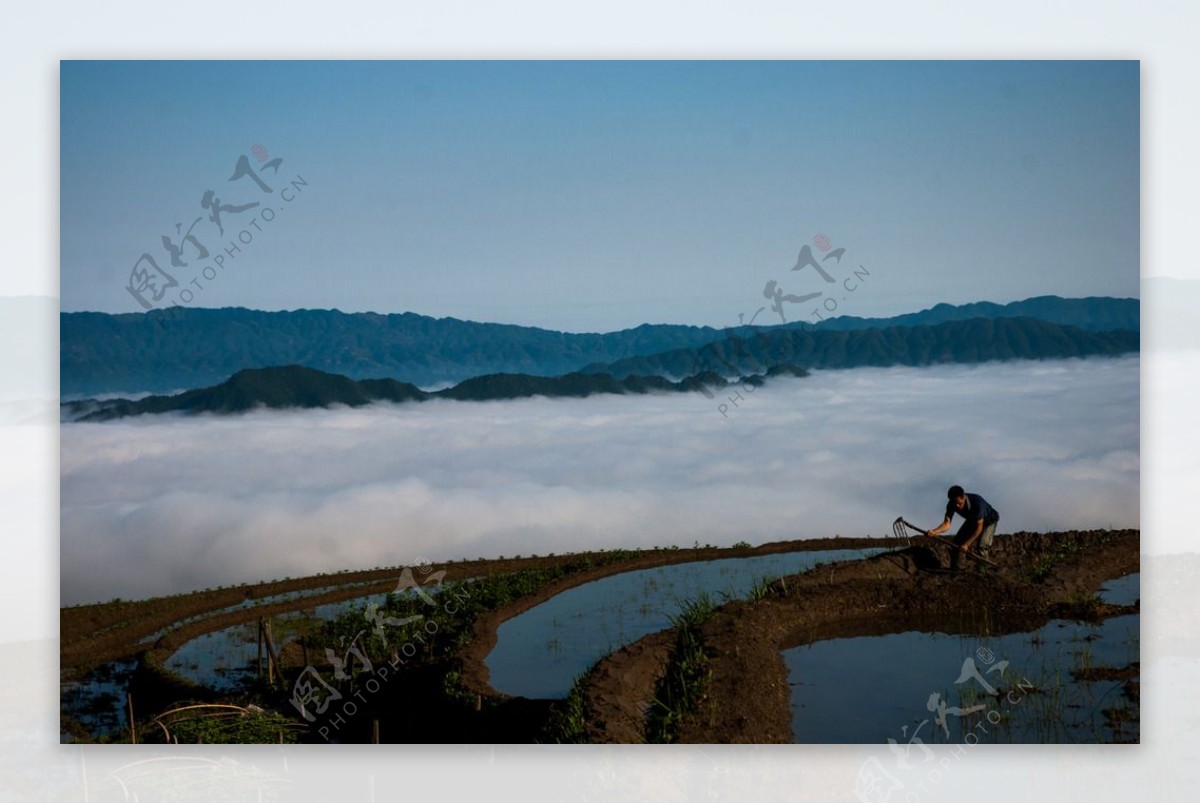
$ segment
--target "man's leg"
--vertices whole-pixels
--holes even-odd
[[[990,523],[985,525],[979,541],[979,552],[985,558],[990,558],[990,552],[995,534],[996,527],[996,523]]]
[[[950,569],[956,571],[960,568],[961,552],[958,548],[966,542],[974,532],[975,528],[975,523],[971,522],[965,522],[960,528],[953,540],[956,547],[951,549],[951,554]]]

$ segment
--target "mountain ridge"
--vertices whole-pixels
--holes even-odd
[[[493,373],[470,378],[442,391],[424,391],[415,385],[388,378],[358,380],[300,365],[241,370],[220,384],[168,396],[153,396],[138,400],[88,400],[62,405],[67,420],[98,421],[145,413],[186,412],[239,413],[259,407],[273,408],[358,406],[380,401],[419,402],[434,398],[477,401],[530,397],[584,397],[596,394],[634,394],[697,391],[710,398],[732,382],[759,385],[781,373],[806,377],[810,368],[835,369],[862,366],[921,366],[951,363],[979,363],[1018,359],[1112,356],[1139,351],[1140,334],[1129,330],[1092,332],[1027,318],[976,319],[925,326],[836,331],[775,330],[755,333],[753,338],[732,337],[695,349],[676,350],[596,365],[555,377],[510,373]]]
[[[334,310],[257,311],[244,308],[184,309],[179,312],[121,313],[72,312],[60,314],[60,393],[66,397],[116,393],[156,393],[214,385],[242,369],[297,364],[359,380],[388,377],[427,387],[455,383],[483,374],[504,373],[558,376],[592,366],[683,349],[696,349],[748,333],[796,330],[816,332],[884,328],[900,323],[941,323],[973,316],[1004,317],[1031,310],[1062,325],[1136,330],[1140,327],[1137,299],[1038,297],[1005,305],[982,301],[966,305],[938,305],[923,311],[885,319],[835,318],[814,325],[799,323],[719,329],[689,325],[649,324],[610,333],[571,333],[519,325],[472,322],[454,318],[435,318],[415,313],[344,313]]]
[[[683,349],[582,367],[581,372],[607,373],[619,378],[628,374],[684,376],[708,369],[729,374],[755,372],[779,363],[793,363],[810,370],[900,365],[919,366],[946,363],[979,363],[997,360],[1057,358],[1117,355],[1140,351],[1140,333],[1131,330],[1089,331],[1030,318],[979,318],[931,325],[824,331],[784,330],[757,332],[751,337],[736,336],[695,349]]]
[[[726,387],[730,382],[713,372],[703,372],[676,382],[660,377],[629,376],[619,379],[603,373],[575,373],[553,378],[516,374],[494,374],[471,378],[443,391],[428,392],[409,384],[390,379],[353,380],[349,378],[297,365],[243,370],[218,385],[170,395],[151,396],[142,399],[82,400],[62,405],[67,421],[96,422],[144,414],[193,413],[237,414],[257,409],[327,408],[337,405],[357,407],[378,402],[419,402],[439,398],[461,401],[489,401],[536,396],[580,398],[596,394],[638,394],[680,392]],[[801,378],[808,373],[797,367],[775,368],[768,375],[772,377],[787,374]],[[765,376],[740,377],[739,382],[755,385],[764,384]]]

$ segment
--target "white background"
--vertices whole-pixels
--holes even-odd
[[[1200,181],[1193,145],[1200,138],[1195,97],[1199,6],[1193,3],[1011,2],[996,8],[953,3],[588,3],[233,3],[8,4],[0,34],[0,107],[3,111],[0,210],[3,252],[0,295],[58,295],[58,60],[72,58],[1120,58],[1142,61],[1143,135],[1142,275],[1200,279],[1194,257],[1194,192]],[[39,387],[0,399],[0,526],[5,548],[0,584],[0,798],[33,800],[125,798],[130,762],[150,759],[138,769],[159,768],[159,793],[140,798],[358,800],[421,799],[855,799],[856,773],[873,756],[888,764],[887,751],[866,747],[323,747],[220,747],[174,754],[198,758],[189,776],[156,749],[60,747],[57,743],[58,445],[53,413],[56,387]],[[1200,721],[1200,652],[1194,647],[1196,555],[1180,553],[1195,527],[1192,514],[1200,466],[1190,415],[1200,398],[1195,350],[1143,354],[1143,660],[1142,746],[977,747],[952,757],[914,793],[923,800],[1002,799],[1081,800],[1194,799],[1200,768],[1194,734]],[[47,325],[20,347],[57,366],[57,329]],[[1157,307],[1146,304],[1143,325],[1153,330]]]

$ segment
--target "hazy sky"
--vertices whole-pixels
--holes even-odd
[[[326,411],[263,412],[231,417],[146,416],[100,424],[61,425],[61,592],[63,604],[178,592],[215,585],[430,560],[663,545],[755,543],[836,535],[888,535],[896,515],[930,526],[940,523],[947,486],[955,482],[984,495],[1001,513],[1001,532],[1139,526],[1139,357],[819,372],[803,380],[777,380],[749,394],[724,418],[701,393],[465,403],[446,401]]]
[[[761,307],[768,279],[792,296],[820,292],[841,314],[874,315],[906,312],[939,302],[1008,301],[1041,294],[1138,296],[1139,263],[1139,66],[1137,62],[63,62],[61,66],[61,292],[63,310],[142,311],[125,286],[144,252],[179,283],[155,303],[282,309],[306,307],[417,313],[576,330],[612,330],[650,321],[728,326]],[[823,234],[845,256],[823,264],[837,282],[828,286],[811,267],[791,273],[801,247]],[[843,280],[859,264],[871,272],[852,295],[840,289]],[[169,235],[187,266],[172,266],[162,236]],[[232,242],[239,247],[221,268],[213,260]],[[222,236],[207,215],[221,205]],[[241,156],[250,172],[230,182]],[[790,320],[812,317],[796,306]]]

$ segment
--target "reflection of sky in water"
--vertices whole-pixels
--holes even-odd
[[[256,672],[258,654],[257,621],[241,624],[200,636],[185,643],[165,662],[168,668],[193,682],[221,691],[237,689],[242,683],[252,678]],[[386,592],[323,605],[272,617],[276,650],[281,650],[285,640],[290,638],[297,622],[303,620],[329,620],[357,608],[362,609],[372,602],[382,605],[386,602]],[[364,617],[364,627],[371,627]],[[266,650],[264,645],[264,669],[266,661]]]
[[[259,598],[249,598],[239,603],[216,610],[202,612],[193,616],[182,619],[170,624],[141,640],[142,644],[155,642],[170,631],[196,621],[223,614],[286,601],[300,601],[306,598],[318,596],[332,590],[365,585],[369,582],[359,582],[354,584],[324,586],[318,588],[286,592]]]
[[[569,589],[509,620],[498,628],[496,645],[487,658],[491,685],[500,692],[534,698],[565,698],[575,678],[606,655],[646,635],[671,626],[670,617],[678,613],[681,601],[707,592],[717,602],[747,595],[756,582],[803,571],[817,563],[856,559],[882,551],[878,549],[858,550],[805,551],[679,564],[620,573]]]
[[[187,642],[166,661],[167,668],[194,682],[221,691],[232,691],[254,676],[257,659],[257,622],[250,622],[203,635]],[[136,660],[103,663],[81,681],[63,684],[61,698],[63,711],[86,727],[94,738],[117,734],[127,726],[126,696]],[[273,617],[277,649],[291,632],[290,624],[303,619],[330,620],[355,608],[363,608],[370,603],[385,604],[387,594],[381,593],[313,607]],[[329,586],[301,592],[289,592],[251,600],[222,609],[218,613],[240,610],[294,599],[298,600],[342,587]],[[212,611],[176,622],[151,637],[157,639],[168,631],[195,620],[214,615]],[[441,587],[431,587],[425,591],[436,596]]]
[[[920,632],[826,640],[782,652],[789,671],[795,741],[803,743],[885,743],[889,737],[904,745],[916,733],[924,742],[960,743],[972,729],[981,743],[1112,742],[1118,737],[1105,723],[1104,710],[1129,704],[1136,717],[1139,708],[1123,695],[1123,681],[1076,682],[1070,672],[1081,667],[1124,667],[1139,660],[1140,615],[1117,616],[1097,625],[1057,620],[1034,632],[989,637],[959,636]],[[973,715],[946,714],[948,737],[935,720],[938,714],[926,707],[933,692],[948,706],[966,709],[983,703],[987,708]],[[989,684],[1012,694],[1016,702],[979,695],[983,686],[972,677],[956,685],[968,657]],[[1120,739],[1137,740],[1141,732],[1137,721],[1123,725]],[[987,672],[1005,659],[1010,663],[1002,672]],[[998,724],[985,721],[976,729],[981,717],[1001,718]],[[909,759],[920,761],[921,749],[913,748]],[[1040,691],[1021,690],[1031,681]]]
[[[119,732],[127,726],[126,698],[129,681],[137,665],[136,659],[102,663],[78,682],[69,682],[61,685],[61,704],[63,711],[84,726],[94,738]]]
[[[249,622],[206,634],[184,643],[165,663],[168,668],[195,683],[223,691],[234,690],[255,675],[258,655],[257,622]],[[293,636],[299,621],[332,620],[354,609],[362,610],[372,603],[384,606],[388,593],[377,593],[301,609],[272,617],[276,649],[282,649],[283,642]],[[295,599],[301,600],[339,587],[325,587],[301,594],[294,592],[259,599],[252,602],[259,605]],[[438,583],[420,587],[426,594],[435,597],[446,587]],[[365,628],[373,627],[364,617],[363,624]],[[400,594],[416,595],[411,589]],[[250,608],[242,604],[231,609]],[[468,578],[463,583],[471,583],[475,578]]]
[[[1134,573],[1105,582],[1098,595],[1106,602],[1115,605],[1132,605],[1140,599],[1140,573]]]

